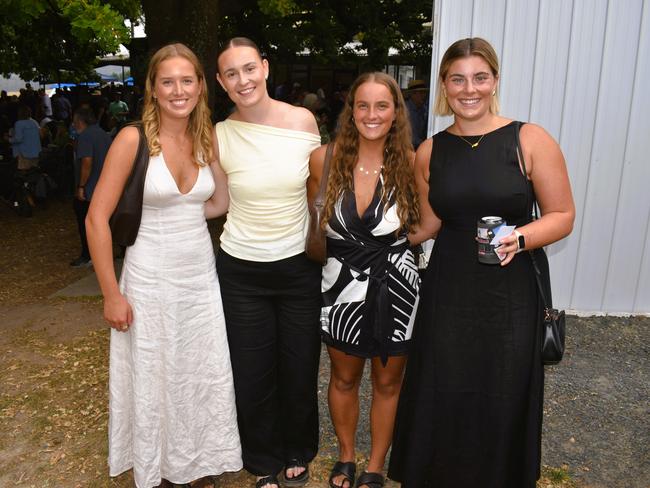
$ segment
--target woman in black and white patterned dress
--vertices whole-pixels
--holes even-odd
[[[334,465],[330,478],[330,487],[353,487],[356,473],[354,441],[359,412],[358,391],[366,359],[370,359],[373,388],[371,415],[371,453],[367,469],[359,478],[356,486],[374,488],[384,485],[382,470],[391,439],[394,419],[418,298],[419,276],[407,238],[408,231],[419,219],[417,194],[412,169],[413,158],[407,114],[401,93],[394,79],[383,73],[367,73],[360,76],[352,85],[339,121],[340,128],[331,160],[325,201],[324,220],[327,226],[328,260],[323,270],[322,289],[322,339],[327,344],[331,362],[331,376],[328,395],[331,416],[339,442],[339,461]],[[325,145],[311,155],[308,193],[311,203],[318,192],[326,151]]]

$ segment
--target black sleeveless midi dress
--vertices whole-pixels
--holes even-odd
[[[521,172],[516,154],[515,122],[486,134],[475,149],[459,137],[443,130],[434,136],[429,178],[431,207],[442,222],[420,292],[420,302],[398,409],[388,476],[402,483],[402,488],[534,488],[539,474],[544,372],[540,355],[541,312],[531,260],[527,252],[518,253],[508,266],[480,264],[477,259],[476,229],[478,218],[491,215],[501,216],[509,224],[523,225],[530,220],[532,187]],[[472,143],[477,137],[465,137]]]

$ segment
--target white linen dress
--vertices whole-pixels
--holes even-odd
[[[237,426],[233,380],[218,278],[216,274],[214,252],[204,216],[204,203],[212,194],[215,187],[210,167],[201,167],[194,187],[186,194],[181,194],[161,154],[150,159],[145,185],[142,220],[136,242],[127,250],[119,286],[133,309],[133,322],[127,333],[111,330],[109,394],[109,475],[115,476],[133,467],[137,488],[156,487],[163,478],[175,483],[185,483],[206,476],[242,469],[240,441]]]

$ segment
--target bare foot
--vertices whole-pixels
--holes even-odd
[[[262,485],[258,486],[257,483],[261,480],[265,478],[268,478],[268,476],[260,476],[256,477],[256,488],[280,488],[279,483],[274,482],[270,481]]]
[[[306,469],[305,467],[299,466],[295,466],[285,470],[285,477],[290,480],[291,479],[296,477],[303,473]]]

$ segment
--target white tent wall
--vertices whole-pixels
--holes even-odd
[[[431,106],[435,92],[439,62],[447,47],[456,40],[468,37],[485,37],[495,47],[501,63],[500,97],[502,114],[507,117],[536,123],[544,127],[559,143],[566,158],[577,211],[573,233],[566,239],[547,248],[551,263],[554,301],[557,306],[584,313],[633,314],[650,314],[650,145],[650,0],[434,0],[431,90]],[[430,116],[430,135],[451,124],[451,118]]]

